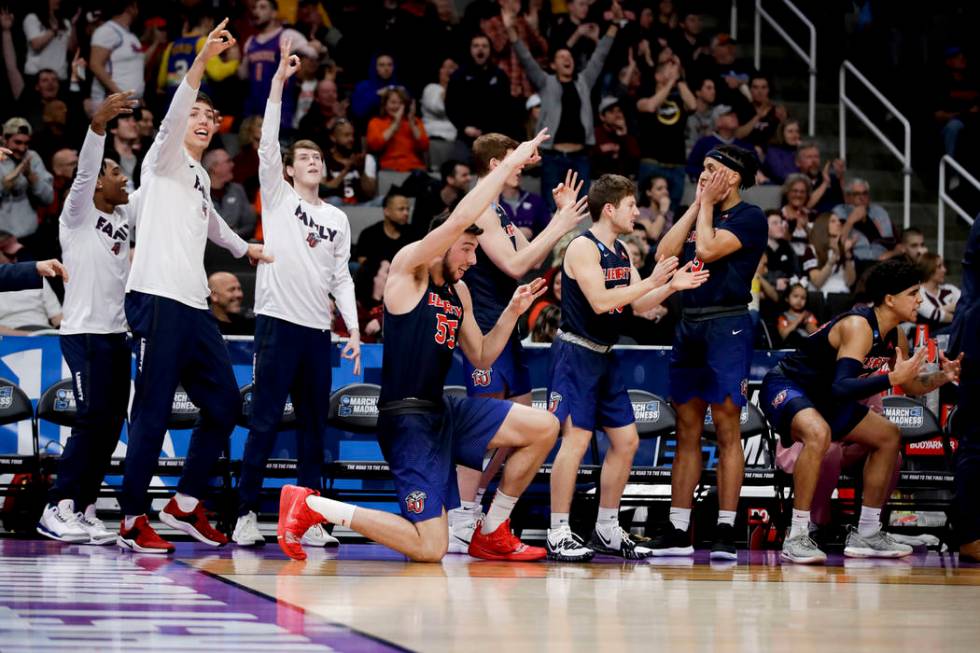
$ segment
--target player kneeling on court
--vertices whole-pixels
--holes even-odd
[[[457,344],[476,367],[486,368],[498,357],[510,339],[516,320],[546,288],[543,279],[517,288],[494,328],[484,335],[473,317],[472,301],[462,274],[475,263],[480,230],[474,223],[499,193],[507,177],[537,158],[537,147],[547,136],[546,131],[517,148],[467,194],[448,218],[435,221],[425,238],[402,249],[393,259],[384,293],[385,340],[378,425],[379,444],[394,476],[402,516],[355,506],[319,496],[311,489],[288,485],[281,491],[278,539],[282,550],[295,559],[306,559],[299,539],[312,524],[328,521],[348,527],[417,561],[440,561],[449,545],[447,511],[459,505],[455,463],[478,469],[488,448],[513,447],[498,490],[484,520],[477,526],[469,546],[470,556],[500,560],[534,560],[546,557],[545,549],[525,545],[510,531],[510,512],[556,441],[559,424],[548,412],[498,399],[444,397],[443,389]]]
[[[858,526],[847,537],[844,554],[851,557],[903,557],[913,552],[911,547],[895,541],[880,528],[881,507],[886,501],[900,445],[899,427],[859,402],[899,385],[908,395],[923,395],[959,377],[960,360],[949,361],[941,355],[941,370],[923,375],[919,370],[926,357],[925,346],[909,359],[907,338],[897,325],[914,321],[921,300],[919,292],[921,274],[913,264],[892,260],[877,265],[869,274],[866,289],[873,306],[860,305],[830,320],[765,376],[759,402],[769,421],[787,445],[790,439],[804,444],[794,469],[794,506],[790,533],[784,542],[781,558],[798,563],[823,563],[827,558],[808,534],[810,510],[822,463],[831,442],[840,441],[859,444],[871,450],[864,467],[863,498]]]
[[[551,479],[551,526],[547,540],[548,558],[561,561],[588,561],[595,552],[631,559],[647,558],[652,552],[636,543],[619,524],[619,504],[639,441],[631,402],[612,349],[631,310],[645,312],[662,303],[674,291],[698,287],[708,279],[708,271],[692,272],[690,264],[677,272],[677,257],[662,258],[648,279],[641,279],[619,237],[632,232],[638,212],[633,181],[618,175],[604,175],[592,184],[587,198],[594,225],[570,243],[562,265],[563,283],[561,328],[551,348],[549,407],[562,424],[562,445],[554,462]],[[599,516],[588,546],[570,529],[569,514],[579,466],[596,427],[602,427],[611,443],[601,468]]]

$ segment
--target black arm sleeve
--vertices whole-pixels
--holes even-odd
[[[858,375],[862,373],[863,369],[862,363],[856,359],[844,357],[837,361],[834,380],[831,390],[834,398],[840,400],[862,400],[888,390],[891,385],[887,374],[875,375],[859,378]]]

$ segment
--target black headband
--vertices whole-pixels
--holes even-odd
[[[746,176],[748,172],[743,164],[719,149],[711,149],[704,157],[711,158],[721,163],[739,174],[742,186],[747,186],[749,181]]]

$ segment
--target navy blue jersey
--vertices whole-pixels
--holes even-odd
[[[463,316],[462,303],[451,285],[436,286],[430,279],[426,291],[416,306],[406,314],[394,315],[384,308],[384,340],[381,389],[379,403],[384,403],[410,398],[422,399],[442,403],[444,384],[452,362],[453,351],[456,347]]]
[[[863,362],[862,376],[873,374],[891,365],[894,358],[898,340],[898,330],[894,329],[883,337],[879,329],[874,309],[869,306],[857,306],[851,310],[838,315],[824,325],[820,329],[804,339],[797,350],[782,360],[779,364],[785,376],[793,380],[810,393],[825,394],[829,395],[836,371],[838,352],[829,342],[829,334],[834,325],[844,318],[856,315],[866,320],[872,329],[873,343]]]
[[[696,255],[696,230],[692,230],[680,256],[680,266],[694,260],[693,270],[709,269],[710,278],[700,287],[682,292],[683,306],[689,308],[724,307],[746,306],[751,300],[751,284],[761,257],[767,247],[768,229],[767,219],[760,207],[741,202],[726,211],[715,210],[713,224],[715,228],[731,231],[739,240],[742,248],[711,263],[704,263]]]
[[[503,311],[509,303],[519,283],[502,271],[492,262],[483,249],[478,247],[476,252],[477,263],[465,272],[464,279],[472,297],[474,317],[481,330],[485,334],[492,330]],[[509,237],[515,251],[517,250],[516,227],[501,207],[496,202],[493,206],[503,228]]]
[[[631,310],[629,306],[612,309],[608,313],[598,314],[592,308],[576,280],[569,277],[563,269],[562,294],[561,330],[584,337],[600,344],[614,345],[619,339],[625,317],[630,315]],[[628,252],[623,244],[617,239],[614,252],[600,242],[591,231],[585,231],[577,238],[586,238],[596,245],[600,253],[600,262],[605,278],[605,287],[609,289],[629,285],[631,280],[631,264]]]

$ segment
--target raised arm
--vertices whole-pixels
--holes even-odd
[[[103,165],[106,123],[117,115],[132,114],[133,91],[122,93],[110,95],[94,114],[79,155],[76,175],[66,199],[60,218],[60,224],[71,229],[79,224],[92,206],[98,178]]]
[[[460,346],[464,354],[475,367],[483,369],[489,368],[500,355],[513,333],[514,328],[519,318],[547,288],[545,280],[539,277],[530,283],[517,288],[511,300],[492,329],[484,335],[473,317],[472,302],[467,286],[461,281],[454,286],[463,305],[463,319],[460,331]]]
[[[475,223],[492,201],[498,197],[507,178],[524,165],[538,161],[537,147],[549,137],[545,128],[534,139],[524,142],[509,155],[492,171],[477,184],[475,188],[465,195],[446,221],[419,241],[402,248],[391,263],[391,274],[410,274],[433,259],[444,254],[467,228]]]
[[[733,232],[725,229],[715,229],[713,223],[713,216],[715,205],[719,205],[725,200],[728,183],[728,175],[732,173],[720,169],[713,174],[703,190],[696,225],[696,251],[699,258],[706,263],[710,263],[736,251],[742,247],[742,243]]]
[[[143,164],[143,170],[155,169],[159,175],[164,171],[175,169],[184,164],[184,136],[188,118],[195,102],[208,60],[234,46],[235,40],[225,28],[229,19],[226,18],[209,34],[203,48],[199,51],[187,73],[177,89],[166,114],[161,122],[160,128],[155,140],[148,152]]]
[[[285,188],[286,182],[283,176],[283,166],[279,142],[279,137],[281,114],[281,101],[285,82],[299,69],[300,61],[298,57],[290,54],[291,40],[284,37],[280,42],[280,62],[271,84],[263,121],[258,151],[259,159],[259,178],[264,202],[272,203]]]
[[[947,359],[943,351],[939,351],[939,357],[940,369],[932,372],[918,373],[911,378],[898,384],[907,395],[916,396],[927,394],[950,382],[959,382],[963,357],[962,353],[956,358],[952,360]],[[896,352],[896,357],[900,352],[904,358],[908,358],[908,340],[903,331],[898,329],[898,346]],[[916,355],[927,351],[927,347],[920,347]],[[902,359],[896,358],[896,372],[898,369],[897,363]]]
[[[0,25],[3,57],[9,85],[14,100],[19,99],[24,89],[25,85],[23,77],[18,66],[14,42],[12,34],[12,29],[14,22],[14,14],[4,7],[0,9]]]
[[[506,7],[501,10],[501,17],[513,48],[530,81],[536,89],[542,89],[546,84],[549,76],[541,67],[530,52],[526,44],[519,38],[515,24],[516,16],[512,10]]]
[[[693,229],[700,207],[700,189],[695,201],[690,205],[685,213],[678,219],[661,239],[656,250],[656,256],[658,260],[665,257],[675,256],[679,257],[683,251],[683,247]]]

